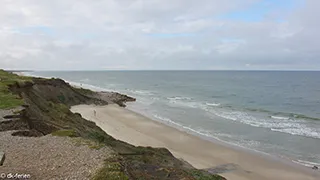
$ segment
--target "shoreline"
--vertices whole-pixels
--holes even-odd
[[[188,162],[195,167],[200,169],[213,168],[212,170],[216,171],[220,169],[220,174],[229,179],[246,179],[250,180],[259,179],[293,179],[301,180],[299,179],[314,180],[320,178],[320,173],[292,162],[287,162],[283,159],[277,159],[271,155],[264,154],[242,147],[237,147],[231,144],[219,140],[213,141],[179,129],[152,119],[126,108],[122,108],[115,105],[99,106],[80,105],[72,107],[71,111],[80,113],[85,118],[94,122],[106,132],[115,138],[137,146],[165,147],[169,149],[177,158],[181,158]],[[97,114],[96,118],[92,112],[95,110]]]
[[[283,157],[279,155],[271,154],[261,151],[232,143],[212,136],[209,137],[196,131],[187,129],[182,126],[179,126],[169,122],[163,121],[161,119],[153,118],[146,114],[133,109],[132,107],[131,109],[129,104],[126,108],[134,113],[144,116],[149,119],[156,122],[173,128],[180,131],[197,137],[203,140],[209,141],[209,142],[218,144],[227,148],[235,149],[235,150],[260,156],[271,159],[274,161],[286,164],[290,166],[292,166],[296,168],[300,168],[304,169],[308,171],[311,169],[312,171],[312,167],[311,165],[307,165],[301,164],[293,159]]]
[[[180,126],[170,123],[171,122],[167,123],[166,122],[159,119],[153,118],[141,112],[137,111],[132,108],[131,109],[129,104],[126,108],[133,113],[143,116],[150,120],[175,129],[181,132],[197,137],[202,140],[209,141],[207,142],[217,144],[226,148],[230,148],[234,150],[239,151],[246,153],[252,154],[258,156],[280,163],[282,163],[292,167],[312,172],[315,172],[312,168],[311,166],[304,165],[297,162],[294,162],[294,159],[286,158],[279,155],[270,154],[265,152],[254,149],[252,149],[225,141],[216,137],[209,137],[205,135],[200,134],[199,132],[190,130]]]
[[[163,121],[162,119],[153,117],[148,114],[130,107],[130,102],[126,108],[131,111],[146,117],[149,119],[173,128],[178,130],[189,134],[200,138],[201,139],[214,143],[216,143],[223,146],[227,148],[231,148],[237,150],[250,153],[267,158],[274,160],[274,161],[283,163],[297,168],[301,168],[309,171],[311,169],[315,166],[319,167],[320,164],[316,163],[309,162],[308,164],[299,162],[299,159],[295,159],[287,157],[282,156],[278,154],[273,154],[262,151],[261,151],[236,144],[234,144],[228,141],[220,139],[220,138],[203,134],[191,128],[190,128],[180,125],[175,124],[167,121]]]

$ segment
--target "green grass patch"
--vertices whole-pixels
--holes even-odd
[[[98,171],[93,177],[92,180],[100,180],[104,179],[109,180],[129,180],[128,176],[124,174],[122,169],[123,169],[120,163],[118,162],[111,162],[107,160],[105,163],[104,167],[99,170]]]
[[[32,81],[32,79],[31,77],[21,76],[15,75],[17,74],[10,73],[0,69],[0,109],[10,109],[15,107],[20,106],[24,104],[24,101],[16,95],[11,93],[9,90],[9,85],[12,85],[18,82],[19,83],[23,83],[27,81]]]
[[[103,133],[95,131],[96,132],[93,132],[89,133],[89,138],[99,143],[103,143],[107,141],[107,137]]]
[[[32,81],[32,77],[24,76],[20,76],[16,74],[5,71],[0,69],[0,77],[1,81],[7,82],[9,83],[13,83],[17,81]]]
[[[95,93],[96,92],[90,91],[92,90],[77,87],[73,87],[73,89],[81,94],[87,95],[91,95]]]
[[[71,130],[60,130],[50,133],[54,136],[67,137],[76,137],[78,136],[76,132],[77,131]]]
[[[218,175],[214,175],[210,174],[207,172],[205,172],[201,170],[190,170],[189,173],[197,180],[224,180],[226,179]]]
[[[18,97],[18,96],[11,93],[4,93],[0,92],[0,109],[9,109],[14,108],[18,106],[20,106],[24,104],[24,101]]]
[[[50,106],[56,110],[57,111],[63,113],[69,113],[70,111],[69,112],[69,107],[67,105],[60,103],[55,103],[49,102],[49,106]]]

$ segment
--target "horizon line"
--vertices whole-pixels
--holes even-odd
[[[275,69],[277,70],[269,69],[260,69],[256,70],[252,69],[245,70],[241,69],[214,69],[210,70],[202,69],[104,69],[106,70],[96,69],[78,70],[71,70],[73,69],[67,70],[16,70],[4,69],[5,71],[14,72],[48,72],[52,71],[59,72],[57,71],[64,72],[71,72],[90,71],[132,71],[264,71],[291,72],[319,72],[320,70],[300,69],[291,69],[287,70]]]

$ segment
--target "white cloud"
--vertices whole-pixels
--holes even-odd
[[[0,67],[22,69],[182,69],[224,69],[320,69],[320,39],[319,30],[320,24],[317,19],[320,15],[318,1],[307,0],[305,5],[292,10],[289,14],[276,13],[272,12],[272,19],[266,18],[259,22],[242,21],[231,19],[222,19],[221,16],[227,13],[244,10],[252,4],[263,0],[204,0],[200,1],[192,0],[174,0],[170,1],[158,0],[99,0],[95,1],[83,0],[71,0],[67,1],[57,0],[17,0],[13,1],[3,0],[0,9]],[[222,41],[222,39],[235,39],[239,41]],[[277,17],[285,20],[276,22]]]

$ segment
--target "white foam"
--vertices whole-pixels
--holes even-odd
[[[165,123],[169,125],[173,125],[175,128],[179,129],[184,130],[187,132],[199,135],[203,137],[205,137],[218,140],[222,142],[240,147],[244,148],[248,148],[245,145],[233,142],[227,141],[225,141],[219,138],[219,136],[222,137],[228,137],[233,139],[233,136],[229,134],[215,133],[214,132],[214,136],[210,131],[206,130],[205,130],[199,127],[197,128],[192,128],[188,126],[185,126],[170,119],[165,117],[163,117],[157,114],[153,114],[153,117],[156,119],[160,120]],[[252,150],[256,151],[253,149],[252,149]]]
[[[197,130],[193,128],[186,126],[183,125],[179,123],[175,122],[172,120],[168,118],[160,116],[161,115],[153,114],[153,116],[157,119],[161,120],[161,121],[166,123],[169,124],[174,125],[176,128],[181,129],[187,130],[189,132],[195,133],[203,136],[217,139],[217,138],[211,135],[210,132],[199,128],[199,130]]]
[[[187,101],[185,100],[189,100],[189,98],[175,97],[171,98],[166,98],[169,99],[169,103],[173,104],[174,105],[185,107],[194,108],[198,108],[198,104],[195,102]]]
[[[290,118],[291,117],[287,117],[273,116],[269,116],[273,119],[284,120],[289,120]]]
[[[271,128],[272,131],[281,132],[290,134],[294,135],[298,135],[303,136],[315,138],[320,138],[320,132],[317,132],[316,129],[314,129],[305,127],[303,128],[287,128],[283,129]]]
[[[305,166],[310,167],[316,166],[320,166],[320,163],[318,163],[302,160],[292,160],[292,162]]]
[[[213,139],[232,145],[246,149],[247,149],[260,153],[267,155],[271,155],[270,154],[265,152],[254,149],[253,147],[259,146],[260,144],[260,142],[252,140],[245,140],[241,139],[241,140],[234,141],[234,136],[233,136],[230,134],[218,133],[214,133],[207,130],[205,130],[199,127],[197,128],[193,128],[186,126],[185,126],[170,119],[165,117],[163,117],[157,114],[152,114],[153,118],[154,118],[161,121],[166,124],[171,125],[178,129],[185,130],[186,132],[193,133],[199,135],[203,137],[208,137],[209,139]],[[233,141],[226,141],[220,138],[221,137],[225,137],[233,139]]]
[[[155,118],[164,122],[167,123],[180,127],[184,127],[184,126],[171,120],[171,119],[164,117],[161,116],[157,114],[153,114],[153,115]]]
[[[206,105],[210,106],[214,106],[215,107],[220,106],[220,103],[206,103]]]
[[[211,105],[216,107],[220,105],[216,103],[203,103],[199,102],[191,101],[190,102],[191,98],[185,97],[176,97],[172,98],[168,98],[170,103],[180,106],[194,108],[198,108],[214,114],[214,115],[230,120],[235,121],[255,127],[268,128],[273,131],[276,131],[294,135],[306,136],[307,137],[320,138],[320,133],[318,129],[312,127],[308,127],[303,120],[299,120],[291,119],[288,117],[274,116],[270,116],[271,119],[263,118],[258,118],[251,115],[245,112],[235,111],[230,111],[223,109],[218,109],[210,108]]]
[[[67,82],[71,85],[77,87],[88,89],[95,91],[114,91],[110,89],[109,89],[96,86],[88,84],[81,83],[70,81],[65,81]]]
[[[311,127],[307,127],[304,123],[304,121],[294,120],[288,117],[272,116],[272,119],[257,118],[245,112],[235,111],[229,111],[225,110],[208,108],[208,105],[218,106],[218,104],[212,103],[203,103],[191,101],[184,101],[192,98],[180,97],[175,97],[170,99],[170,103],[175,104],[179,106],[194,108],[198,108],[212,113],[217,116],[230,120],[235,121],[255,127],[267,128],[274,131],[285,133],[293,135],[298,135],[307,137],[320,138],[320,131],[315,128]],[[279,120],[283,120],[280,123]]]
[[[154,95],[154,92],[146,90],[140,90],[126,89],[127,92],[138,95]]]
[[[37,77],[48,78],[52,78],[52,76],[43,76],[37,75],[32,72],[24,72],[22,73],[24,76]]]
[[[228,111],[224,110],[210,109],[209,113],[210,112],[217,116],[230,120],[238,122],[249,125],[255,127],[267,128],[273,131],[275,131],[289,134],[315,138],[319,138],[320,140],[320,129],[319,129],[315,127],[310,127],[306,121],[302,120],[286,119],[284,118],[279,121],[280,119],[273,118],[271,119],[258,118],[248,114],[248,113],[237,111]]]
[[[176,105],[181,107],[185,107],[199,109],[206,111],[208,111],[209,108],[214,107],[220,106],[220,104],[218,103],[207,103],[195,101],[193,101],[193,98],[187,97],[182,97],[179,96],[175,97],[166,98],[168,99],[170,104]]]
[[[176,96],[174,97],[170,97],[166,99],[173,100],[173,101],[176,100],[192,100],[192,98],[188,97]]]

